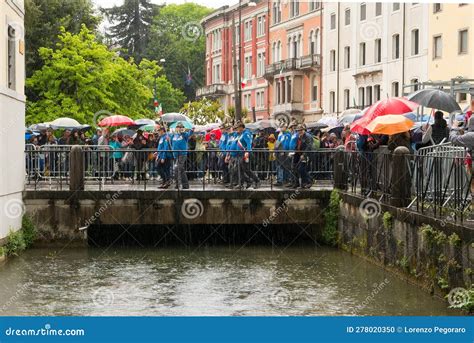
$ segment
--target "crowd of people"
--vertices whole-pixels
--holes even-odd
[[[52,129],[42,130],[39,136],[32,137],[29,143],[34,147],[83,145],[85,151],[98,151],[98,158],[86,160],[86,170],[91,166],[115,179],[127,178],[132,180],[159,179],[161,183],[160,188],[168,188],[175,182],[178,188],[188,189],[190,180],[203,179],[206,175],[216,183],[221,183],[230,188],[258,188],[264,178],[272,178],[276,187],[311,188],[318,170],[331,170],[332,160],[328,155],[318,161],[315,152],[325,149],[334,149],[342,146],[347,151],[357,151],[361,153],[372,153],[381,146],[386,146],[391,153],[399,146],[404,146],[412,153],[422,147],[448,141],[474,149],[474,132],[469,125],[474,129],[474,119],[470,120],[471,110],[466,114],[467,134],[461,130],[450,130],[442,112],[434,112],[434,123],[425,125],[418,130],[413,130],[392,135],[357,135],[351,132],[349,124],[332,132],[312,131],[303,124],[293,120],[288,124],[283,123],[278,130],[260,130],[252,133],[242,122],[221,124],[218,136],[215,130],[208,132],[197,132],[193,129],[185,129],[183,122],[178,122],[174,130],[169,130],[166,125],[157,125],[155,131],[151,133],[140,130],[131,133],[119,134],[111,133],[109,129],[97,129],[92,137],[88,137],[87,133],[82,131],[64,130],[59,138],[56,138]],[[41,170],[45,169],[43,160]]]

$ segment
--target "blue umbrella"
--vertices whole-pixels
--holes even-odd
[[[175,129],[178,124],[178,123],[182,123],[185,129],[191,129],[193,128],[193,124],[189,123],[191,122],[185,121],[177,121],[179,122],[174,122],[170,127],[171,129]]]
[[[433,117],[430,115],[425,115],[413,113],[411,112],[412,113],[407,113],[402,116],[404,116],[408,119],[409,119],[415,122],[423,122],[425,123],[429,121],[433,122]]]

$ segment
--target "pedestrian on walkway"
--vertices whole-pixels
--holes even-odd
[[[156,159],[158,168],[158,172],[161,179],[161,184],[158,188],[164,189],[168,188],[171,184],[171,163],[172,159],[171,146],[171,141],[169,136],[166,132],[165,128],[163,126],[158,129],[158,138],[157,157]]]
[[[182,189],[189,189],[189,184],[186,172],[186,163],[188,152],[188,143],[190,136],[194,133],[194,129],[190,131],[186,132],[184,126],[183,122],[178,122],[176,126],[176,133],[171,135],[171,141],[174,159],[175,161],[175,167],[174,165],[176,180],[176,188],[179,189],[181,183]]]

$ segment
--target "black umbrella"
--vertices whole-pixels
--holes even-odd
[[[426,107],[439,110],[445,111],[450,113],[456,111],[461,111],[461,109],[454,98],[451,95],[440,89],[423,89],[408,95],[408,100],[412,101]]]

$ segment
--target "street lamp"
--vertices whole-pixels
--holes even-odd
[[[238,74],[238,85],[236,85],[237,79],[235,80],[234,85],[234,91],[236,94],[238,89],[238,94],[235,95],[235,117],[237,121],[240,121],[242,116],[242,77],[241,73],[242,57],[242,39],[241,35],[242,23],[242,0],[239,0],[239,48]],[[255,2],[251,1],[247,3],[247,7],[256,7],[257,5]],[[234,36],[234,57],[235,55],[235,38]],[[233,71],[235,76],[237,69]],[[237,63],[235,63],[235,68],[237,68]],[[234,28],[235,31],[235,25]]]

